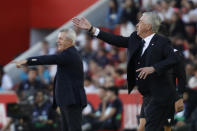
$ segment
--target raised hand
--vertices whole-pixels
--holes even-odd
[[[72,19],[72,21],[76,27],[77,27],[81,29],[89,30],[90,29],[92,25],[90,23],[87,19],[83,17],[81,18],[76,18],[76,17]]]

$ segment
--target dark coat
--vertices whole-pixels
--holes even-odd
[[[84,87],[84,79],[83,66],[81,58],[78,52],[74,46],[71,47],[65,50],[60,53],[53,55],[47,55],[43,56],[31,57],[26,60],[28,60],[27,65],[53,65],[53,64],[57,65],[57,71],[54,82],[54,105],[63,106],[75,105],[75,104],[79,105],[83,107],[87,104],[85,92]]]
[[[174,64],[178,63],[180,61],[178,56],[175,54],[171,45],[170,40],[157,34],[155,34],[152,39],[148,47],[145,52],[146,54],[145,63],[145,67],[149,67],[152,66],[154,67],[156,71],[152,74],[148,75],[147,79],[149,84],[145,84],[150,88],[150,92],[155,101],[160,102],[168,102],[175,98],[175,88],[173,82],[173,76],[171,72],[170,74],[170,69],[172,68]],[[110,44],[114,45],[118,47],[127,48],[128,50],[128,59],[127,70],[128,92],[130,93],[136,85],[136,71],[135,60],[137,59],[135,54],[137,53],[140,43],[142,39],[138,36],[136,32],[134,32],[128,37],[117,36],[103,31],[100,31],[97,37],[98,38]]]

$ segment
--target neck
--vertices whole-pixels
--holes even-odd
[[[64,50],[68,49],[68,48],[73,46],[73,44],[69,44],[65,46]]]
[[[145,38],[153,34],[152,30],[151,32],[146,32],[146,33],[141,35],[140,37],[144,39]]]

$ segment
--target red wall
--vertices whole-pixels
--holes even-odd
[[[12,58],[23,51],[28,48],[29,36],[29,5],[28,0],[3,0],[5,1],[1,1],[0,8],[0,18],[1,16],[0,25],[0,64],[5,64],[9,62]]]
[[[0,48],[0,64],[6,64],[14,58],[12,57],[14,57],[20,53],[24,52],[29,46],[29,42],[30,30],[32,28],[56,28],[60,26],[67,21],[85,9],[97,1],[98,0],[3,0],[5,1],[1,1],[0,8],[0,18],[1,16],[0,25],[0,41],[1,39]]]
[[[67,21],[71,19],[71,18],[79,13],[97,1],[98,0],[32,0],[31,5],[32,5],[31,14],[31,25],[32,27],[41,28],[55,28],[60,26],[66,22],[64,21]]]

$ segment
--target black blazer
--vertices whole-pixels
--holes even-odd
[[[180,61],[174,66],[173,71],[174,79],[174,83],[178,88],[176,89],[177,91],[177,95],[176,100],[180,98],[181,96],[182,98],[182,96],[185,91],[187,84],[186,78],[185,65],[185,59],[182,53],[183,52],[177,51],[176,52],[177,56],[180,57],[181,61]],[[178,78],[178,81],[177,86],[176,84],[176,78]]]
[[[145,63],[145,67],[152,66],[155,68],[156,72],[150,75],[146,78],[148,82],[147,86],[149,86],[151,95],[155,98],[155,101],[162,102],[168,102],[175,98],[175,88],[173,82],[173,77],[172,73],[168,73],[168,70],[175,64],[179,61],[178,57],[174,52],[170,42],[168,39],[157,34],[155,34],[145,52],[146,54]],[[135,65],[136,53],[140,43],[142,39],[137,35],[137,32],[134,32],[128,37],[117,36],[103,31],[100,31],[97,37],[98,38],[110,44],[114,45],[118,47],[127,48],[128,50],[128,57],[127,72],[128,92],[130,93],[136,85],[136,69]]]
[[[47,55],[43,56],[31,57],[27,59],[27,65],[51,65],[56,64],[57,66],[57,71],[54,82],[54,106],[58,105],[59,106],[67,106],[75,104],[79,105],[83,107],[87,104],[85,92],[84,87],[84,81],[83,66],[81,58],[78,52],[74,46],[71,47],[65,50],[60,53],[53,55]]]

